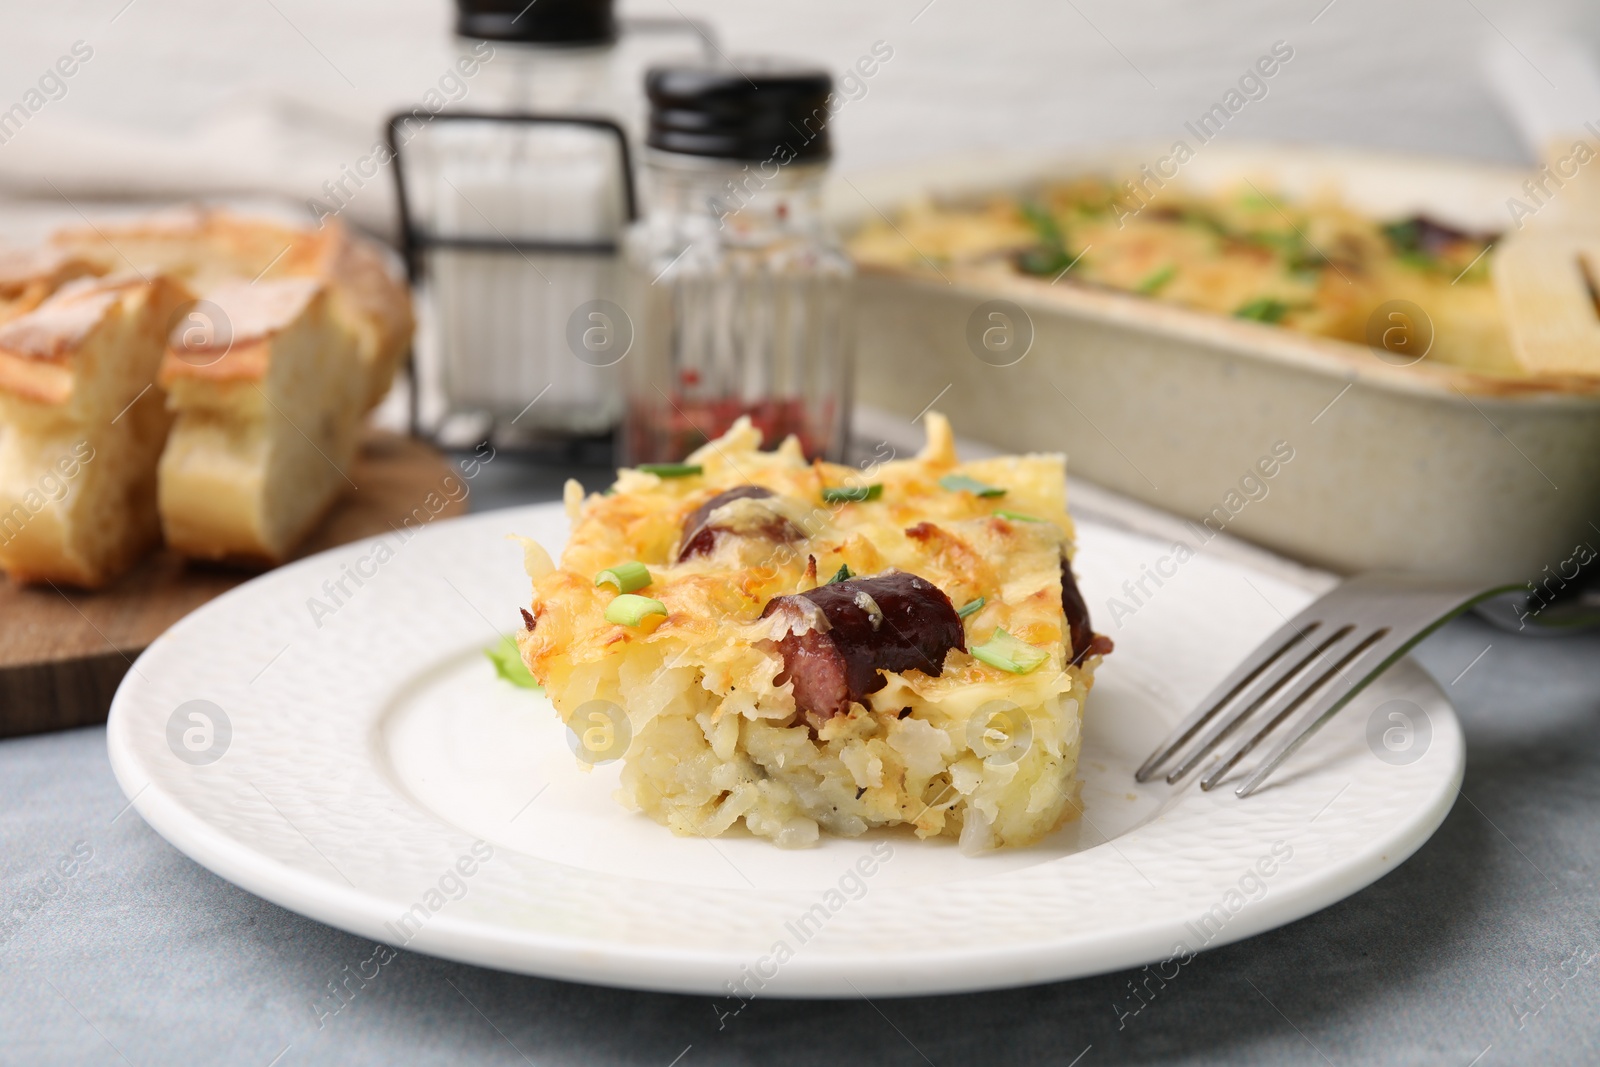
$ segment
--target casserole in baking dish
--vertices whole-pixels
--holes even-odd
[[[1021,258],[1050,252],[1037,224],[1024,218],[1010,250],[990,234],[967,235],[969,256],[916,248],[896,261],[892,245],[915,246],[916,213],[943,202],[969,212],[999,194],[1030,205],[1074,179],[1135,174],[1156,154],[1134,150],[1089,157],[953,164],[857,181],[839,190],[837,219],[854,237],[861,262],[859,388],[862,401],[912,416],[938,395],[960,433],[1005,447],[1064,450],[1079,475],[1191,519],[1198,540],[1222,530],[1338,571],[1400,569],[1504,581],[1529,580],[1569,559],[1600,525],[1600,380],[1521,373],[1509,358],[1492,287],[1474,277],[1484,260],[1463,262],[1459,282],[1443,274],[1509,224],[1505,205],[1527,174],[1507,168],[1285,147],[1231,149],[1205,145],[1170,185],[1180,206],[1242,197],[1241,188],[1269,202],[1239,207],[1309,240],[1270,250],[1265,267],[1289,274],[1295,252],[1338,260],[1311,231],[1331,218],[1346,229],[1368,227],[1370,277],[1340,262],[1361,298],[1315,299],[1347,287],[1326,267],[1263,291],[1263,273],[1212,271],[1156,242],[1140,263],[1130,247],[1113,248],[1077,282],[1071,274],[1095,258],[1093,226],[1080,226],[1088,252],[1076,267],[1029,273]],[[1427,272],[1414,269],[1381,227],[1422,218],[1454,237]],[[1380,340],[1398,306],[1412,338],[1433,348],[1424,359]],[[1069,198],[1051,211],[1063,228],[1074,208]],[[1262,314],[1260,300],[1296,305]],[[1059,246],[1072,257],[1082,250],[1069,236]],[[1156,227],[1160,215],[1124,226]],[[1161,211],[1158,196],[1139,215]]]

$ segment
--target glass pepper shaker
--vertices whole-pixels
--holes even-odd
[[[626,462],[674,462],[748,414],[770,446],[793,433],[808,456],[842,460],[847,443],[852,365],[851,262],[825,222],[821,188],[830,154],[828,123],[832,77],[825,69],[779,60],[740,59],[724,66],[684,65],[656,67],[645,78],[650,112],[645,169],[650,201],[647,215],[627,234],[627,309],[633,322],[635,352],[627,361],[628,408],[623,440]]]

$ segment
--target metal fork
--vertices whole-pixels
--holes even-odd
[[[1374,573],[1348,579],[1284,624],[1229,674],[1161,744],[1135,774],[1137,781],[1146,782],[1186,746],[1190,746],[1165,778],[1171,784],[1187,774],[1249,719],[1260,725],[1234,740],[1201,780],[1201,788],[1209,790],[1286,719],[1289,725],[1236,791],[1241,798],[1255,792],[1272,772],[1368,685],[1430,633],[1479,602],[1524,586],[1493,586],[1417,576]]]

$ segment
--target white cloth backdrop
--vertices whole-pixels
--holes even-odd
[[[1600,41],[1600,5],[1571,0],[1026,0],[627,0],[626,14],[704,16],[717,26],[729,53],[776,51],[814,58],[842,73],[881,41],[894,53],[837,118],[839,165],[846,173],[958,152],[1011,151],[1115,140],[1165,140],[1223,96],[1274,42],[1286,41],[1295,56],[1231,122],[1225,136],[1323,141],[1488,159],[1517,160],[1526,152],[1487,86],[1480,57],[1488,43],[1506,41],[1532,55],[1541,35]],[[304,200],[370,149],[386,111],[416,105],[451,63],[451,6],[443,0],[62,0],[33,4],[8,0],[0,63],[0,196],[40,200],[19,217],[39,220],[81,200],[271,193]],[[392,226],[392,193],[383,175],[351,203],[350,217],[378,231]],[[51,74],[77,43],[93,52],[68,78]]]

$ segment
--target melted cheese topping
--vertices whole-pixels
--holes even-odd
[[[964,621],[969,647],[987,640],[998,627],[1050,653],[1048,664],[1026,675],[1010,674],[952,650],[938,678],[911,670],[869,699],[877,709],[898,709],[912,696],[960,715],[993,698],[1031,706],[1070,688],[1067,647],[1070,638],[1061,607],[1060,560],[1071,544],[1071,521],[1065,509],[1063,456],[1023,455],[961,464],[940,441],[949,438],[943,418],[933,414],[935,447],[923,457],[886,462],[867,470],[804,460],[795,446],[761,453],[755,431],[744,422],[690,458],[704,473],[676,479],[625,469],[611,492],[583,497],[561,565],[534,580],[534,631],[521,639],[526,661],[564,715],[596,695],[622,703],[624,694],[599,683],[638,645],[706,672],[703,685],[717,694],[766,685],[757,695],[774,716],[787,717],[794,709],[787,687],[770,683],[782,668],[776,652],[760,643],[771,626],[756,621],[771,598],[812,588],[844,568],[865,577],[896,569],[916,574],[940,588],[957,608],[982,596],[985,606]],[[723,535],[711,554],[674,564],[685,517],[716,494],[749,483],[773,491],[774,498],[739,500],[716,510],[715,518],[741,530],[748,510],[778,511],[808,536],[788,545],[757,536]],[[668,611],[635,628],[607,622],[604,611],[617,590],[593,584],[598,572],[631,559],[647,564],[653,582],[639,592],[664,603]],[[941,487],[938,479],[955,472],[1006,490],[1003,496],[986,498]],[[824,487],[882,485],[881,495],[872,501],[825,503]],[[997,517],[998,508],[1036,518],[1032,521]]]
[[[1370,323],[1388,301],[1404,300],[1421,307],[1430,320],[1426,328],[1413,325],[1418,338],[1431,338],[1424,361],[1495,375],[1523,376],[1489,271],[1495,235],[1457,233],[1416,218],[1385,223],[1366,216],[1331,194],[1296,203],[1252,184],[1224,193],[1206,195],[1173,183],[1149,198],[1130,196],[1126,182],[1086,179],[1054,184],[1026,197],[999,194],[982,203],[910,203],[890,222],[873,220],[851,239],[850,252],[862,267],[931,274],[927,261],[1002,285],[1081,285],[1120,291],[1212,313],[1260,321],[1300,332],[1368,345]]]

